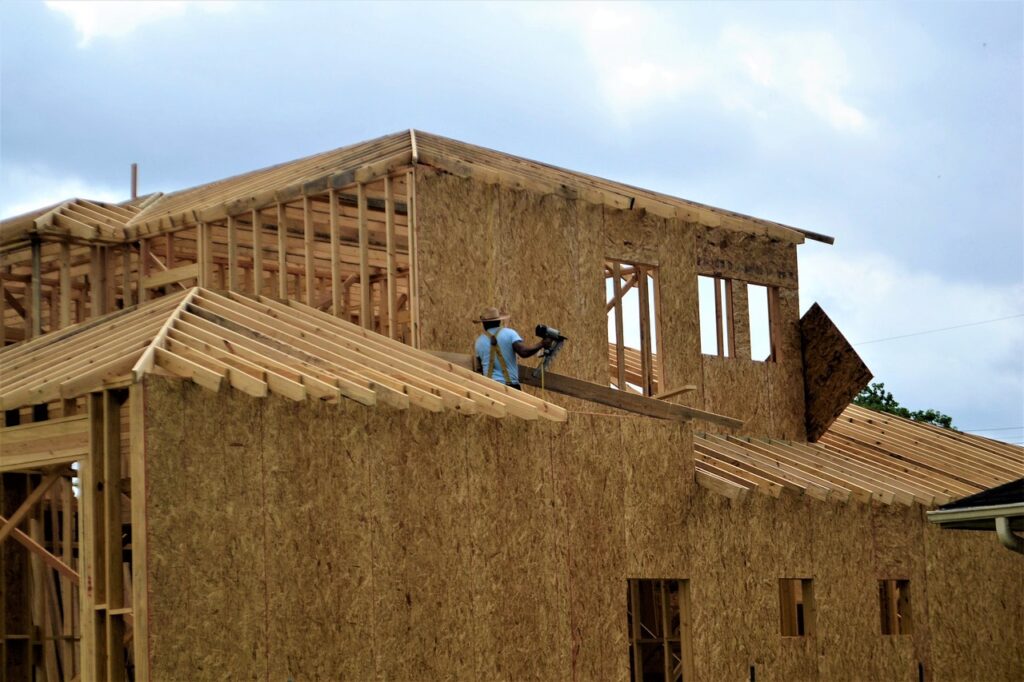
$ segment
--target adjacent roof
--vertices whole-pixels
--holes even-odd
[[[470,175],[545,192],[574,196],[626,210],[643,209],[663,216],[683,218],[708,225],[761,233],[798,243],[806,237],[832,243],[831,237],[534,161],[420,131],[409,130],[179,191],[122,204],[106,204],[78,199],[0,222],[0,243],[7,244],[32,232],[73,228],[84,236],[95,230],[95,239],[120,234],[120,238],[135,239],[142,235],[213,220],[278,201],[291,201],[307,193],[314,193],[351,184],[376,171],[419,163],[457,174]]]
[[[1024,448],[915,422],[888,414],[875,412],[850,404],[816,444],[743,436],[699,434],[695,437],[697,480],[712,490],[737,498],[754,491],[777,497],[786,492],[817,498],[908,505],[916,503],[929,507],[945,504],[1015,480],[1024,470]]]
[[[466,414],[565,421],[567,411],[536,397],[504,386],[471,371],[302,304],[194,288],[0,350],[4,378],[0,393],[0,408],[9,409],[78,396],[129,379],[138,380],[147,373],[171,374],[216,391],[226,384],[257,398],[273,393],[292,400],[353,400],[365,405],[385,404],[402,410],[412,405],[432,411],[451,410]]]

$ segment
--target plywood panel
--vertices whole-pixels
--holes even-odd
[[[698,228],[696,260],[698,273],[706,275],[714,275],[758,284],[793,288],[797,287],[797,264],[796,245],[775,240],[765,236],[742,233],[722,228],[709,228]]]
[[[814,442],[841,413],[862,388],[868,385],[872,377],[871,373],[853,348],[819,305],[815,302],[800,321],[799,330],[802,341],[806,406],[806,425],[808,438]]]

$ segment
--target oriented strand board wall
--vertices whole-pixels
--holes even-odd
[[[921,509],[818,502],[803,498],[754,495],[736,503],[694,486],[689,428],[639,417],[583,414],[593,406],[570,403],[570,421],[561,425],[340,405],[316,405],[253,399],[226,388],[215,395],[188,382],[148,377],[145,387],[150,633],[153,679],[537,679],[626,680],[626,578],[690,578],[695,669],[699,680],[744,680],[755,665],[758,680],[916,680],[919,660],[935,680],[1012,679],[1024,663],[1014,638],[1022,626],[1024,563],[986,536],[953,537],[926,527]],[[817,636],[808,640],[779,637],[778,578],[812,577],[818,606]],[[879,633],[877,581],[881,576],[911,579],[915,635],[889,638]],[[972,646],[963,633],[978,633],[985,646]]]

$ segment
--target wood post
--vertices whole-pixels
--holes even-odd
[[[307,305],[316,307],[315,295],[315,262],[314,257],[315,237],[310,196],[303,196],[304,249],[305,253],[305,301]]]
[[[70,244],[66,241],[62,241],[60,245],[60,286],[59,309],[59,325],[61,329],[71,324],[71,302],[72,298],[70,269],[71,265]]]
[[[365,187],[364,183],[358,183],[358,233],[359,251],[360,323],[364,329],[373,329],[373,316],[368,256],[368,247],[367,206]]]
[[[280,299],[287,298],[288,294],[287,269],[287,230],[285,224],[286,217],[285,212],[285,206],[280,203],[276,203],[277,239],[278,272],[276,297]]]
[[[230,291],[239,291],[237,256],[238,258],[237,231],[237,226],[235,218],[229,215],[227,218],[227,237],[228,241],[227,256],[227,276],[228,280],[227,287]]]
[[[42,330],[41,309],[41,300],[42,296],[41,285],[41,242],[37,239],[33,239],[31,245],[31,281],[26,290],[29,296],[29,300],[26,310],[30,316],[30,323],[27,327],[29,339],[40,335]]]
[[[263,292],[263,277],[264,273],[263,260],[262,232],[263,230],[261,212],[257,209],[253,209],[251,217],[252,223],[252,252],[253,266],[252,270],[253,288],[253,293],[260,296]]]
[[[622,390],[626,390],[625,369],[625,348],[623,315],[622,306],[621,265],[617,262],[612,262],[614,307],[614,321],[616,344],[616,360],[617,368],[616,387]]]
[[[384,180],[385,186],[385,215],[386,237],[386,268],[387,272],[386,287],[386,296],[387,304],[382,306],[382,311],[386,310],[387,314],[388,326],[386,332],[391,339],[398,339],[397,298],[397,261],[395,227],[395,208],[393,182],[391,176],[386,176]]]

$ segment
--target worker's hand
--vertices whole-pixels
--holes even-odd
[[[555,341],[548,337],[542,338],[542,347],[545,349],[549,349],[555,345]]]

